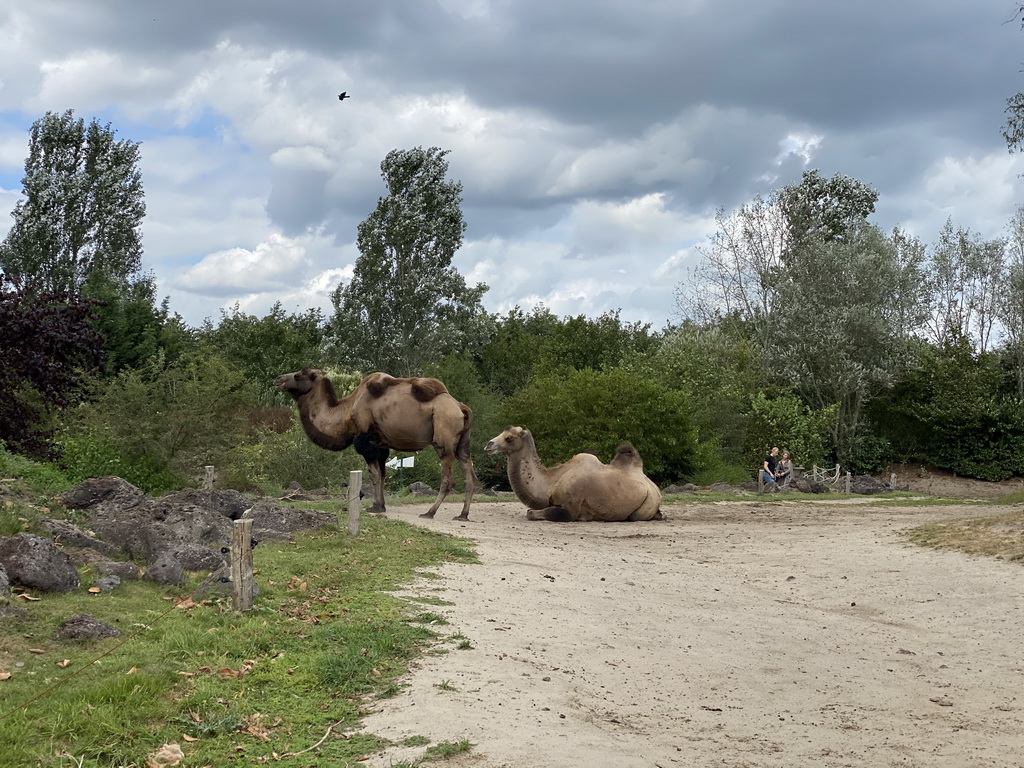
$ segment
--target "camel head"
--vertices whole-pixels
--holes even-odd
[[[297,399],[311,391],[316,381],[324,376],[322,371],[307,367],[298,372],[290,373],[281,375],[276,378],[274,384],[278,391],[287,392]]]
[[[523,448],[527,440],[532,439],[532,436],[529,430],[516,426],[510,426],[497,436],[488,441],[484,449],[487,454],[511,454],[515,453]]]

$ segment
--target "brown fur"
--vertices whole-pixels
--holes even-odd
[[[425,378],[399,378],[378,372],[365,377],[355,391],[343,398],[338,398],[332,383],[320,370],[305,368],[301,371],[276,377],[275,385],[278,390],[288,392],[296,401],[304,431],[313,443],[328,450],[343,450],[354,443],[357,451],[366,459],[375,499],[371,511],[384,512],[384,463],[390,450],[417,451],[432,445],[441,460],[441,487],[433,505],[423,516],[432,517],[453,487],[453,463],[458,459],[463,471],[466,493],[463,511],[456,519],[467,519],[470,504],[477,482],[470,451],[470,432],[473,415],[468,406],[455,400],[440,380]]]
[[[565,463],[548,468],[540,464],[532,434],[522,427],[510,427],[487,443],[485,451],[490,454],[505,454],[508,458],[508,476],[513,489],[520,501],[528,507],[527,518],[557,521],[627,521],[663,519],[660,511],[661,493],[657,486],[645,476],[641,456],[630,443],[621,444],[611,464],[603,464],[596,456],[586,453],[577,454]]]

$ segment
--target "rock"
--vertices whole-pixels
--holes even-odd
[[[56,544],[67,547],[86,548],[94,550],[104,555],[111,556],[117,552],[117,548],[106,542],[99,540],[85,531],[67,521],[51,519],[42,519],[40,524],[50,535]]]
[[[701,488],[700,487],[691,483],[687,483],[683,485],[672,484],[663,489],[662,493],[667,495],[670,494],[675,494],[694,493]]]
[[[120,585],[121,579],[115,575],[108,575],[96,580],[92,585],[104,591],[109,591],[114,589]]]
[[[314,510],[290,508],[271,502],[259,502],[244,514],[244,518],[253,520],[253,538],[257,540],[288,540],[295,531],[317,529],[327,526],[338,526],[337,514]]]
[[[887,492],[891,489],[888,484],[868,475],[858,475],[851,478],[851,493],[869,495]],[[841,487],[844,480],[840,482]]]
[[[0,597],[6,597],[11,594],[10,581],[6,571],[1,562],[0,565]]]
[[[105,477],[89,479],[61,495],[60,500],[67,509],[90,509],[110,505],[120,507],[131,506],[146,497],[143,491],[119,477]]]
[[[231,520],[238,520],[253,504],[256,500],[235,490],[226,490],[218,491],[187,488],[179,491],[169,492],[158,498],[160,502],[167,504],[189,505],[214,511]]]
[[[62,622],[55,636],[58,640],[77,639],[94,639],[118,637],[122,634],[118,629],[106,623],[99,621],[87,614],[77,614]]]
[[[149,566],[144,574],[143,579],[165,585],[182,586],[185,582],[184,568],[171,552],[161,552]]]
[[[31,534],[20,533],[13,536],[0,538],[0,563],[6,572],[11,584],[17,584],[27,588],[47,591],[68,592],[79,586],[79,577],[67,554],[56,547],[51,540]]]
[[[92,518],[92,527],[98,537],[112,544],[131,557],[142,559],[151,564],[165,551],[184,551],[185,546],[203,545],[208,549],[218,550],[231,539],[231,521],[218,511],[201,507],[188,503],[180,504],[166,497],[147,499],[128,508],[107,508]]]
[[[410,494],[418,496],[435,496],[437,492],[428,485],[421,482],[417,481],[409,484],[408,489]]]

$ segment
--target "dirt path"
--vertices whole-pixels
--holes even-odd
[[[929,520],[1008,511],[1006,507],[881,508],[849,504],[760,503],[667,508],[668,521],[626,524],[528,522],[519,503],[474,504],[469,524],[451,520],[458,508],[447,504],[432,522],[416,517],[428,505],[393,508],[387,515],[476,540],[482,565],[447,565],[440,580],[424,580],[411,591],[454,603],[436,608],[474,647],[423,659],[398,697],[375,703],[364,729],[397,742],[418,734],[434,742],[470,740],[473,752],[446,765],[519,768],[718,766],[1024,766],[1024,566],[910,545],[900,532]],[[387,766],[422,756],[424,748],[394,747],[368,760],[367,766]]]

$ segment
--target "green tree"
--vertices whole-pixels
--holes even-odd
[[[142,248],[140,226],[146,210],[139,167],[139,144],[126,140],[115,140],[115,131],[93,119],[87,126],[69,110],[61,114],[49,112],[34,122],[30,130],[29,150],[22,182],[25,199],[18,202],[12,213],[14,222],[0,249],[0,270],[18,287],[50,293],[80,293],[88,280],[100,277],[128,282],[140,272]]]
[[[925,271],[929,296],[930,312],[925,324],[926,336],[938,346],[954,344],[961,339],[969,339],[979,352],[988,351],[999,312],[1000,296],[1007,281],[1004,240],[983,241],[980,237],[963,228],[954,228],[951,220],[947,220],[931,252]]]
[[[924,462],[966,476],[989,480],[1000,480],[1024,473],[1024,400],[1015,393],[1015,384],[1001,366],[998,355],[976,353],[966,339],[942,347],[922,342],[915,369],[887,396],[874,413],[876,432],[887,439],[902,458]]]
[[[506,400],[501,407],[502,423],[526,427],[534,434],[541,459],[548,465],[565,461],[577,453],[591,451],[606,462],[612,458],[618,445],[625,441],[631,442],[641,454],[647,475],[660,484],[680,479],[695,469],[696,435],[692,425],[692,407],[683,394],[668,388],[656,380],[638,377],[622,367],[601,371],[588,369],[536,376],[527,387]]]
[[[1007,260],[1005,281],[1000,292],[997,307],[997,312],[1005,334],[1005,345],[1003,353],[1013,373],[1016,385],[1016,396],[1024,400],[1024,207],[1019,207],[1012,218],[1009,227],[1010,232],[1006,247]]]
[[[65,443],[68,461],[82,470],[96,470],[97,457],[115,469],[125,466],[137,470],[144,469],[143,486],[166,482],[169,475],[181,479],[199,477],[205,465],[214,465],[223,476],[235,461],[238,446],[246,442],[253,394],[244,375],[228,365],[218,356],[205,351],[192,351],[170,363],[157,354],[141,368],[124,370],[97,391],[95,399],[85,407],[67,415]]]
[[[360,253],[350,283],[338,287],[332,296],[335,312],[329,324],[337,361],[362,370],[382,370],[399,376],[418,375],[429,362],[442,358],[450,352],[467,350],[481,343],[485,315],[480,302],[488,287],[484,284],[468,287],[462,275],[451,265],[455,253],[462,243],[465,226],[461,209],[462,183],[448,180],[447,150],[417,148],[410,150],[392,150],[381,164],[381,173],[389,194],[378,199],[377,207],[358,227],[357,245]]]
[[[208,321],[201,334],[204,341],[212,345],[232,368],[241,371],[260,395],[259,401],[265,404],[275,401],[273,381],[278,375],[311,366],[319,368],[324,357],[325,320],[320,309],[310,309],[302,313],[287,314],[278,301],[263,318],[245,313],[236,304],[230,312],[222,310],[221,322],[215,327]]]
[[[639,377],[656,379],[665,386],[682,394],[690,402],[700,405],[694,409],[692,418],[702,449],[699,469],[711,471],[718,465],[748,466],[749,459],[745,452],[749,422],[749,402],[760,389],[763,379],[761,359],[753,344],[741,334],[732,332],[722,325],[701,326],[688,322],[666,332],[663,341],[653,354],[635,357],[627,366]]]
[[[869,223],[851,226],[842,240],[808,240],[794,251],[772,320],[771,335],[764,347],[769,366],[780,382],[793,387],[816,412],[836,408],[832,432],[833,446],[841,463],[856,449],[865,404],[873,397],[898,383],[912,364],[907,329],[920,326],[924,305],[920,298],[920,249],[901,246]]]
[[[482,380],[503,396],[508,396],[525,387],[534,373],[534,368],[539,358],[542,345],[561,321],[543,305],[537,305],[528,315],[517,305],[503,317],[495,315],[491,319],[492,327],[486,342],[479,347],[474,357]]]
[[[606,312],[594,319],[582,315],[567,317],[552,327],[538,351],[537,368],[539,372],[552,372],[583,369],[602,370],[618,366],[631,354],[647,354],[657,346],[658,339],[650,333],[650,324],[636,322],[627,324],[621,320],[619,310]]]

